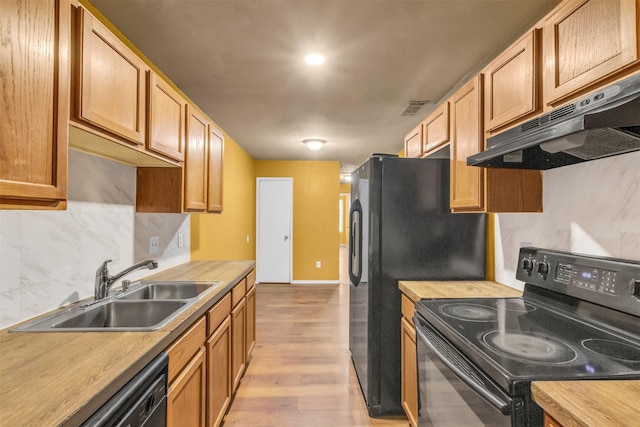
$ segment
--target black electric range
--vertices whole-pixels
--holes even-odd
[[[519,298],[430,299],[417,302],[414,321],[418,335],[418,358],[421,408],[420,423],[438,425],[438,411],[428,397],[429,377],[447,378],[448,389],[456,389],[463,398],[457,406],[455,393],[443,400],[443,404],[450,405],[452,414],[468,414],[459,418],[441,418],[441,424],[473,426],[476,420],[478,425],[498,425],[529,426],[542,425],[542,410],[531,400],[530,381],[596,379],[640,379],[640,262],[608,258],[600,258],[534,248],[521,248],[516,277],[526,283],[523,296]],[[467,387],[505,417],[494,419],[496,415],[477,403],[463,402],[469,395]]]

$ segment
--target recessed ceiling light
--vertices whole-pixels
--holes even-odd
[[[326,141],[321,139],[317,139],[315,138],[313,139],[307,139],[303,140],[303,142],[310,150],[315,151],[320,150],[323,146]]]
[[[325,62],[325,58],[322,54],[314,53],[310,53],[312,54],[308,54],[305,58],[305,61],[310,65],[319,65]]]

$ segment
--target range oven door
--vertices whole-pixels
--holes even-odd
[[[442,337],[435,329],[420,316],[416,315],[414,319],[416,330],[419,406],[419,426],[441,427],[462,426],[466,427],[503,426],[526,426],[523,400],[508,395]]]

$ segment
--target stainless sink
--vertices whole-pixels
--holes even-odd
[[[149,283],[141,282],[139,288],[130,290],[118,298],[122,300],[179,300],[195,298],[220,283],[218,282],[208,282],[204,283],[196,282],[157,282]]]
[[[166,320],[172,314],[182,307],[188,304],[183,301],[113,301],[102,305],[96,306],[81,313],[67,320],[51,325],[55,329],[67,329],[71,328],[75,329],[104,328],[149,328],[157,325]]]
[[[158,329],[164,326],[197,301],[206,293],[219,287],[222,283],[217,281],[205,282],[148,282],[142,281],[134,284],[127,290],[100,300],[91,300],[84,302],[24,324],[11,330],[13,332],[23,331],[27,332],[96,331],[149,331]]]

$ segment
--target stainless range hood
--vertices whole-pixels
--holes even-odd
[[[496,135],[487,139],[487,150],[467,158],[467,165],[519,169],[535,169],[544,170],[625,153],[640,150],[640,73],[591,94],[516,127]]]

